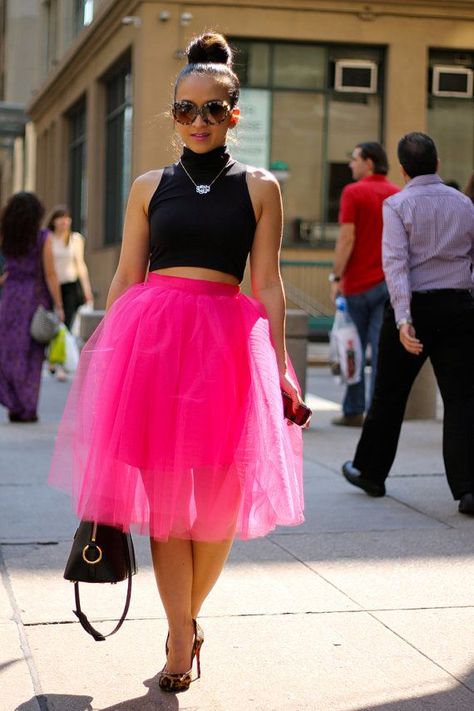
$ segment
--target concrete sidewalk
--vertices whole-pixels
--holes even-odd
[[[165,618],[157,595],[146,539],[135,539],[139,565],[128,621],[118,635],[99,645],[83,632],[72,613],[74,589],[61,577],[75,525],[68,499],[45,485],[54,434],[68,387],[47,377],[43,381],[39,425],[8,424],[3,410],[0,417],[0,711],[173,711],[422,711],[472,711],[474,707],[474,519],[458,514],[443,475],[440,422],[406,422],[401,443],[385,499],[372,499],[347,484],[340,474],[340,463],[352,456],[359,431],[336,428],[329,423],[342,393],[325,369],[311,368],[308,380],[310,399],[317,408],[312,429],[305,433],[306,524],[296,529],[280,529],[265,539],[235,545],[225,572],[206,603],[201,619],[206,635],[202,657],[203,677],[180,696],[161,694],[156,677],[164,662]],[[106,630],[122,606],[124,585],[84,590],[84,608]]]

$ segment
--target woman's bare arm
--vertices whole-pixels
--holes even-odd
[[[128,201],[124,224],[122,245],[119,263],[108,293],[106,308],[109,309],[114,302],[132,285],[143,282],[148,268],[150,245],[148,217],[147,212],[149,201],[161,179],[162,171],[152,171],[137,178],[132,185]]]
[[[76,262],[78,277],[84,293],[85,302],[93,302],[93,297],[89,275],[84,256],[84,239],[82,235],[78,233],[74,233],[73,239],[74,239],[73,245],[75,262]]]
[[[51,237],[49,234],[45,241],[42,253],[42,262],[45,280],[54,305],[61,320],[64,320],[64,315],[61,290],[55,267],[54,257],[52,247]]]
[[[250,256],[251,278],[252,291],[255,297],[264,304],[268,317],[272,341],[275,350],[281,385],[295,400],[297,397],[297,389],[287,372],[287,357],[285,341],[285,296],[279,266],[283,221],[281,196],[279,186],[273,175],[267,171],[258,169],[251,169],[248,178],[249,190],[257,217],[257,226]]]

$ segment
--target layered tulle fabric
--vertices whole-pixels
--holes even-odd
[[[209,541],[223,540],[235,536],[244,539],[265,535],[277,525],[295,525],[303,522],[302,463],[302,441],[300,428],[289,426],[283,415],[278,373],[267,320],[260,303],[241,294],[238,287],[214,282],[150,274],[147,282],[131,287],[114,305],[85,346],[60,426],[50,473],[50,484],[71,493],[77,517],[113,525],[167,541],[169,536]]]

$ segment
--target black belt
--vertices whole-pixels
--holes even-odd
[[[440,289],[418,290],[413,292],[412,291],[413,295],[422,295],[443,294],[471,294],[472,290],[468,289],[448,288],[442,288]]]

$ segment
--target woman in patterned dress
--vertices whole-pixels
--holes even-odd
[[[0,404],[7,407],[10,422],[36,422],[41,375],[45,347],[32,339],[30,335],[30,323],[39,303],[49,309],[53,303],[60,319],[64,319],[60,287],[55,270],[50,237],[40,226],[44,213],[43,206],[34,193],[20,192],[12,196],[3,210],[0,221],[1,248],[5,259],[5,270],[7,274],[0,303]]]

